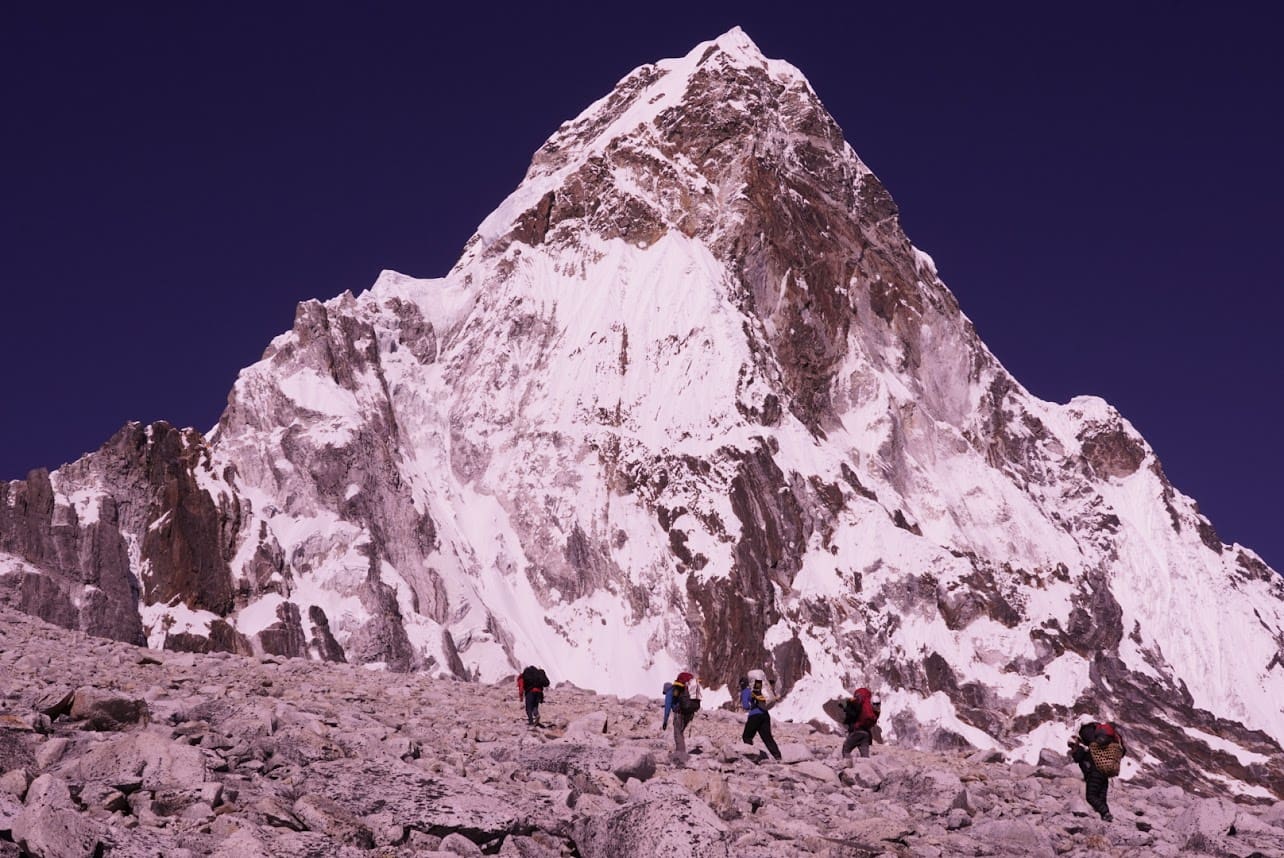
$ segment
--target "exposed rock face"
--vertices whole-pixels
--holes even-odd
[[[877,742],[870,757],[839,761],[836,725],[775,724],[784,762],[777,764],[740,740],[743,714],[728,712],[712,694],[688,728],[688,761],[676,764],[669,735],[657,730],[661,709],[658,696],[622,700],[560,685],[549,690],[539,729],[528,728],[507,676],[498,685],[393,673],[313,660],[144,651],[116,642],[82,636],[0,606],[0,855],[64,858],[75,856],[351,856],[494,855],[522,858],[681,855],[697,856],[1034,855],[1278,855],[1284,850],[1284,802],[1235,803],[1224,797],[1202,798],[1157,781],[1131,758],[1108,792],[1115,822],[1102,823],[1083,801],[1083,778],[1064,755],[1064,735],[1049,736],[1036,764],[1005,764],[998,753],[953,750],[931,753]],[[96,732],[64,708],[49,722],[43,701],[65,699],[69,687],[77,698],[105,700],[141,693],[153,718],[122,731]]]
[[[583,687],[633,694],[692,666],[716,690],[763,666],[786,694],[776,716],[805,721],[839,688],[866,684],[882,695],[889,738],[926,748],[996,748],[1033,763],[1044,735],[1091,714],[1123,721],[1151,773],[1211,795],[1229,781],[1251,794],[1284,789],[1284,582],[1247,549],[1222,544],[1210,522],[1168,480],[1147,442],[1107,403],[1084,396],[1062,406],[1035,400],[990,354],[925,255],[908,243],[890,195],[855,154],[802,75],[734,31],[682,58],[642,67],[544,143],[521,186],[482,225],[447,278],[424,282],[387,272],[369,292],[300,305],[293,327],[240,375],[211,437],[161,424],[126,427],[101,450],[55,472],[0,486],[0,599],[63,626],[168,650],[302,656],[494,682],[534,660]]]

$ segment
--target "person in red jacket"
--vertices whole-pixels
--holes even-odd
[[[855,690],[843,706],[844,722],[849,732],[842,748],[841,756],[845,761],[852,751],[859,748],[861,757],[869,757],[872,740],[872,730],[879,718],[879,708],[872,695],[870,689],[861,687]]]

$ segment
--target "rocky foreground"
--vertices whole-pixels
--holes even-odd
[[[691,759],[682,767],[670,758],[671,739],[659,731],[658,695],[617,700],[563,684],[551,690],[542,714],[547,727],[529,730],[510,684],[482,685],[295,659],[155,652],[58,628],[0,608],[0,856],[293,856],[507,855],[527,858],[680,855],[711,856],[1048,855],[1284,855],[1284,803],[1252,806],[1189,794],[1180,787],[1131,781],[1112,785],[1113,824],[1099,821],[1082,800],[1083,781],[1058,750],[1046,752],[1040,765],[1008,764],[987,752],[928,753],[877,744],[873,757],[842,766],[835,757],[840,738],[822,724],[775,724],[785,762],[774,763],[738,741],[742,717],[707,703],[690,730]]]

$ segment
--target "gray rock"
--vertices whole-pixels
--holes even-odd
[[[884,817],[871,813],[864,818],[843,823],[836,831],[836,835],[841,841],[852,842],[880,851],[887,848],[890,843],[903,840],[917,831],[916,827],[905,819]]]
[[[886,796],[900,799],[931,814],[944,815],[953,807],[963,789],[962,781],[956,773],[936,769],[916,771],[902,769],[888,775],[882,784],[880,792]]]
[[[105,842],[103,826],[76,810],[66,783],[49,775],[41,775],[31,784],[24,809],[11,823],[13,840],[35,858],[76,858],[92,856]]]
[[[86,729],[105,731],[121,730],[147,723],[150,717],[150,711],[146,701],[91,687],[80,687],[74,693],[69,712],[70,719],[83,721]]]
[[[516,755],[516,761],[522,768],[570,774],[578,772],[609,771],[614,754],[609,748],[580,744],[558,743],[536,745],[523,746]]]
[[[610,726],[610,717],[605,711],[599,710],[570,721],[567,725],[564,736],[565,740],[575,742],[607,746],[611,745],[611,739],[608,733]]]
[[[1209,839],[1227,836],[1236,822],[1239,810],[1236,805],[1228,800],[1219,798],[1196,799],[1174,822],[1172,831],[1182,837],[1197,834]]]
[[[373,848],[375,843],[373,834],[360,818],[335,802],[323,796],[308,794],[301,797],[295,801],[292,810],[295,817],[302,821],[309,830],[324,834],[332,840],[365,849]]]
[[[50,719],[54,720],[71,712],[75,689],[64,686],[57,686],[41,693],[33,703],[33,708]]]
[[[791,771],[797,772],[813,779],[835,785],[839,784],[839,776],[830,764],[817,760],[808,759],[795,763],[790,767]]]
[[[437,851],[442,853],[469,858],[482,855],[482,850],[477,844],[458,833],[451,833],[443,837]]]
[[[1262,821],[1273,826],[1284,828],[1284,802],[1277,802],[1263,811],[1258,815]]]
[[[610,771],[624,783],[631,778],[641,781],[646,781],[656,774],[656,764],[653,756],[650,752],[632,747],[622,747],[611,756]]]
[[[388,812],[399,824],[422,831],[448,832],[457,831],[476,841],[489,841],[517,827],[520,812],[511,797],[487,785],[444,774],[430,775],[411,765],[385,758],[374,760],[341,760],[320,762],[306,771],[308,791],[332,800],[361,818],[379,812]]]
[[[720,773],[712,771],[687,771],[682,773],[680,780],[683,785],[707,804],[721,820],[727,821],[738,818],[741,814],[736,805],[726,779]]]
[[[58,765],[58,771],[67,777],[83,782],[102,782],[127,793],[141,785],[148,789],[197,788],[208,780],[208,767],[201,749],[172,740],[156,732],[136,732],[114,736],[91,747],[78,757]]]
[[[998,819],[974,823],[969,832],[969,836],[982,843],[1005,850],[1009,854],[1027,856],[1031,858],[1055,858],[1056,854],[1049,834],[1030,822],[1020,819]]]
[[[130,806],[128,799],[122,792],[105,784],[92,782],[82,787],[79,797],[79,802],[91,812],[98,811],[107,814],[118,812],[127,812]]]
[[[9,793],[0,792],[0,831],[7,831],[11,829],[13,820],[23,811],[23,807],[20,801]]]
[[[726,835],[727,827],[710,808],[682,786],[672,783],[655,783],[646,790],[646,796],[612,812],[595,817],[578,819],[574,831],[574,840],[582,858],[653,858],[657,855],[684,855],[693,858],[729,858],[730,852]]]
[[[23,768],[16,768],[0,776],[0,792],[6,792],[20,800],[24,799],[31,781],[31,775]]]
[[[814,755],[811,750],[805,743],[797,742],[785,742],[778,743],[781,754],[781,762],[792,764],[814,759]]]
[[[59,761],[69,744],[69,739],[62,737],[54,737],[45,741],[35,752],[35,759],[40,769],[48,769]]]

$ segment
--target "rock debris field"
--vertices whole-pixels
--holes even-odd
[[[1110,789],[1114,823],[1101,822],[1084,803],[1082,777],[1058,749],[1046,751],[1039,765],[1009,764],[987,751],[922,752],[879,743],[869,759],[837,760],[841,737],[823,724],[774,724],[784,758],[779,764],[740,742],[741,714],[717,708],[710,693],[687,735],[691,755],[684,766],[671,759],[672,737],[661,733],[658,694],[619,699],[560,684],[549,691],[540,728],[528,728],[512,684],[483,685],[296,659],[159,652],[70,632],[0,607],[0,856],[166,856],[498,856],[612,858],[639,856],[774,856],[1137,855],[1284,856],[1284,803],[1248,805],[1190,794],[1178,786],[1115,781]]]

